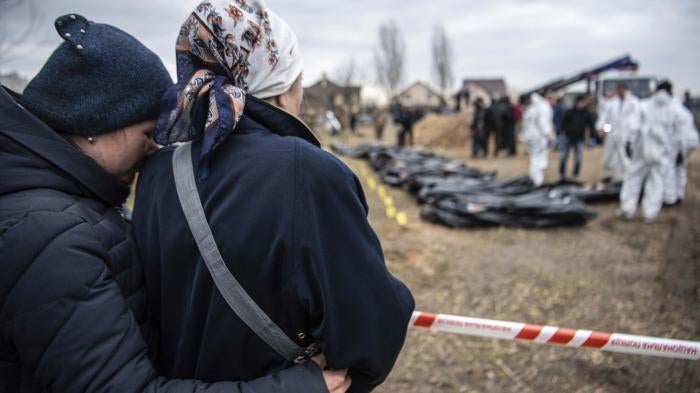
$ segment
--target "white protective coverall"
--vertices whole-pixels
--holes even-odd
[[[519,138],[522,144],[526,145],[530,158],[529,177],[536,186],[541,186],[544,182],[544,173],[548,165],[549,153],[548,145],[550,138],[554,131],[553,118],[553,111],[551,105],[543,97],[534,92],[531,97],[531,103],[526,109],[523,116],[523,123]]]
[[[664,193],[663,200],[665,204],[674,204],[684,199],[686,186],[688,181],[688,161],[692,153],[698,145],[699,141],[698,131],[696,128],[692,113],[679,102],[675,101],[673,103],[674,109],[677,113],[679,129],[672,134],[671,155],[671,160],[668,162],[669,166],[664,173]]]
[[[623,100],[617,95],[608,99],[602,106],[602,110],[596,124],[596,128],[605,132],[604,152],[603,161],[603,177],[618,181],[623,179],[626,171],[630,163],[630,159],[626,153],[626,144],[631,141],[630,136],[637,133],[641,125],[641,118],[640,103],[639,99],[628,91],[627,91]]]
[[[643,217],[647,220],[652,220],[657,217],[663,205],[664,187],[664,176],[670,167],[675,164],[676,156],[671,157],[674,151],[673,144],[675,134],[680,132],[683,120],[681,114],[671,96],[666,91],[660,91],[641,103],[642,125],[638,132],[630,135],[630,139],[633,143],[633,154],[631,162],[625,175],[620,196],[622,214],[631,218],[635,213],[642,189],[644,189],[644,195],[642,203]]]

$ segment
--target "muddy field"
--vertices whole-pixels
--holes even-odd
[[[369,189],[362,161],[344,159],[362,178],[370,208],[370,221],[381,239],[389,269],[412,289],[418,310],[577,328],[694,340],[700,339],[700,266],[700,154],[696,153],[691,164],[689,194],[682,206],[664,210],[656,223],[647,225],[638,220],[626,222],[614,218],[616,204],[595,205],[600,216],[585,227],[547,230],[496,229],[452,230],[421,221],[417,204],[402,190],[389,188],[398,210],[407,213],[408,223],[404,228],[386,216],[383,204],[377,192]],[[378,392],[578,392],[700,392],[700,363],[608,353],[596,351],[476,338],[411,329],[404,349],[392,374]],[[499,171],[499,178],[520,175],[527,171],[527,157],[522,153],[512,158],[468,160],[466,146],[453,146],[441,153],[465,160],[469,165]],[[582,180],[592,181],[600,179],[601,149],[585,150]],[[360,143],[370,138],[342,136],[336,139],[324,138],[324,144],[335,142]],[[547,180],[556,180],[557,155],[552,153]],[[387,132],[386,141],[392,141],[392,132]]]

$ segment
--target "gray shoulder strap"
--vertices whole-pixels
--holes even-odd
[[[191,154],[191,142],[178,146],[174,152],[172,161],[174,178],[178,196],[187,221],[203,259],[211,275],[216,286],[227,303],[241,320],[275,351],[289,361],[295,361],[307,351],[291,340],[265,313],[246,292],[227,267],[223,260],[210,229],[201,202],[196,185]]]

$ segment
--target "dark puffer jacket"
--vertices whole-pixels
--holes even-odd
[[[167,380],[158,376],[151,363],[141,331],[149,336],[148,317],[142,272],[128,222],[123,219],[117,207],[125,200],[129,190],[104,171],[95,161],[80,153],[53,131],[15,103],[13,99],[0,87],[0,392],[154,392],[295,392],[302,391],[327,392],[318,368],[311,364],[286,370],[277,375],[249,383],[227,383],[207,384],[189,380]]]
[[[379,241],[367,220],[368,208],[359,181],[346,165],[321,148],[309,129],[295,117],[250,95],[246,100],[245,111],[234,133],[213,154],[211,175],[198,185],[204,209],[224,260],[243,287],[265,312],[300,346],[305,347],[316,341],[320,342],[330,367],[349,370],[353,382],[349,392],[368,392],[382,382],[390,372],[402,347],[414,305],[410,291],[387,271]],[[230,309],[216,289],[190,232],[176,193],[171,163],[172,147],[157,152],[145,166],[137,189],[134,216],[134,230],[143,262],[149,297],[157,311],[155,326],[160,327],[158,362],[164,374],[171,377],[193,377],[209,381],[254,378],[287,366],[284,360],[251,331]],[[198,157],[201,146],[201,141],[193,143],[193,157]]]

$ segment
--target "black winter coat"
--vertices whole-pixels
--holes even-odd
[[[585,132],[588,128],[592,133],[595,129],[592,113],[586,109],[579,109],[574,107],[565,112],[562,120],[561,127],[563,134],[573,141],[582,141],[585,137]]]
[[[141,330],[149,337],[147,305],[141,267],[128,222],[122,217],[118,208],[130,191],[106,172],[94,161],[74,148],[61,137],[15,103],[14,99],[0,87],[0,393],[63,392],[254,392],[259,393],[273,391],[298,392],[301,387],[317,392],[327,392],[317,367],[312,365],[286,370],[280,375],[249,383],[224,383],[207,385],[196,381],[170,381],[158,376],[149,359]]]
[[[392,368],[403,344],[415,302],[408,289],[387,271],[378,239],[367,221],[368,209],[359,181],[346,165],[321,148],[309,129],[295,117],[254,97],[248,97],[243,116],[234,133],[213,154],[212,171],[208,179],[198,184],[200,197],[215,239],[230,270],[258,305],[299,345],[305,347],[318,339],[330,367],[337,369],[349,368],[353,382],[350,392],[367,392],[384,380]],[[287,366],[286,362],[251,331],[229,308],[216,288],[195,244],[177,197],[171,166],[172,152],[170,148],[161,150],[147,164],[140,177],[134,213],[135,232],[144,263],[148,291],[160,312],[154,315],[160,328],[158,359],[164,373],[171,377],[192,377],[209,381],[253,378]],[[193,156],[196,165],[201,143],[193,143]]]

